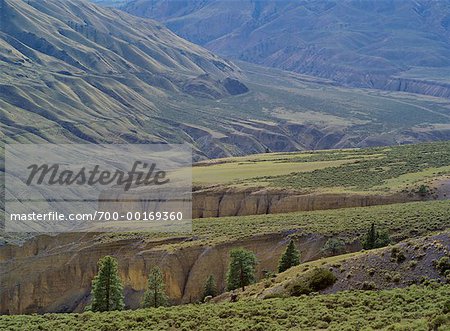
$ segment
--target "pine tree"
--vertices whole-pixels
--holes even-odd
[[[213,275],[210,275],[207,279],[204,287],[203,298],[210,296],[213,297],[217,295],[217,289],[215,279]]]
[[[300,254],[298,250],[296,248],[293,240],[291,240],[280,260],[279,265],[278,272],[282,272],[292,267],[300,264]]]
[[[91,311],[107,311],[122,310],[124,307],[124,302],[123,287],[118,272],[118,264],[116,259],[110,256],[106,256],[98,261],[98,272],[92,282],[92,294],[93,300],[91,306]]]
[[[390,239],[387,233],[385,232],[381,232],[377,231],[374,223],[372,223],[371,227],[365,237],[363,241],[363,248],[366,249],[371,249],[383,247],[389,244],[390,243]]]
[[[144,308],[164,306],[168,306],[168,299],[165,290],[165,286],[162,273],[159,267],[155,267],[150,270],[150,273],[148,279],[148,284],[147,289],[144,296],[143,305]]]
[[[240,248],[231,250],[230,255],[230,262],[229,269],[227,273],[227,286],[228,290],[233,290],[241,287],[243,292],[245,290],[245,286],[250,284],[255,281],[255,270],[257,262],[256,257],[253,252]]]

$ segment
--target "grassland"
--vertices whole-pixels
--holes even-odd
[[[264,186],[287,188],[315,192],[370,192],[374,193],[385,192],[414,191],[422,184],[429,182],[431,179],[450,175],[450,142],[435,142],[422,144],[371,148],[305,152],[301,153],[277,153],[261,154],[252,156],[217,160],[201,163],[193,169],[194,182],[199,185],[250,186]]]
[[[175,244],[174,247],[187,246],[195,244],[214,244],[266,234],[288,232],[300,235],[317,234],[327,236],[338,236],[344,240],[351,241],[365,234],[372,223],[389,232],[395,242],[413,236],[418,236],[450,227],[450,201],[430,201],[368,207],[349,208],[334,210],[248,216],[238,217],[230,217],[203,219],[194,219],[192,236],[196,240],[188,240]],[[139,238],[146,237],[151,238],[165,236],[170,237],[185,236],[185,234],[156,234],[134,233],[117,234],[110,233],[101,235],[101,240],[112,240],[133,237]]]
[[[371,291],[346,291],[331,295],[304,296],[296,298],[242,301],[235,303],[193,305],[119,312],[70,314],[52,314],[25,316],[0,316],[0,324],[5,331],[26,330],[30,331],[39,330],[109,330],[119,331],[124,330],[237,330],[262,331],[283,330],[318,330],[322,329],[335,330],[450,330],[450,285],[421,287],[413,286],[408,288],[377,292]]]

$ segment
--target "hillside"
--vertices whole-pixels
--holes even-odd
[[[236,65],[178,37],[155,21],[134,17],[115,9],[107,9],[79,0],[16,1],[1,0],[0,49],[0,107],[1,128],[4,142],[78,142],[111,143],[188,142],[193,145],[197,159],[212,158],[275,151],[372,146],[448,139],[450,134],[450,103],[447,99],[425,97],[402,93],[386,93],[337,87],[328,81],[248,64],[240,62]]]
[[[435,330],[448,330],[450,323],[448,293],[450,289],[447,285],[438,287],[434,286],[422,287],[413,286],[409,288],[375,292],[343,292],[333,295],[321,295],[299,298],[266,300],[262,302],[257,300],[234,303],[195,305],[119,312],[70,314],[48,314],[41,316],[0,316],[0,322],[10,331],[27,329],[52,330],[71,330],[81,328],[94,331],[105,327],[116,330],[142,330],[143,326],[147,330],[236,330],[259,330],[263,331],[288,330],[296,328],[309,329],[350,330],[359,329],[363,326],[378,329],[428,330],[435,327]]]
[[[449,63],[450,45],[450,4],[446,1],[356,1],[352,0],[338,1],[319,0],[303,1],[241,1],[232,3],[219,0],[178,1],[162,0],[123,0],[122,9],[135,15],[153,18],[162,22],[180,36],[226,57],[331,79],[344,85],[364,87],[450,97]]]
[[[411,238],[390,247],[347,254],[343,254],[346,250],[341,250],[341,255],[324,258],[311,262],[303,263],[284,272],[250,286],[245,292],[239,292],[241,299],[254,299],[283,298],[308,294],[305,286],[305,293],[298,293],[297,289],[302,288],[301,284],[306,284],[312,275],[318,271],[328,270],[336,277],[333,283],[316,290],[319,293],[328,294],[348,290],[375,290],[407,287],[414,284],[449,283],[450,279],[440,268],[438,262],[450,257],[450,238],[449,231],[419,238]],[[229,301],[230,293],[224,293],[213,300],[217,302]]]
[[[241,157],[217,159],[199,162],[193,168],[193,180],[195,188],[193,198],[193,217],[212,217],[279,213],[304,210],[315,210],[376,205],[411,201],[437,199],[447,199],[450,195],[450,144],[445,142],[374,148],[313,151],[297,153],[267,153]]]
[[[56,236],[39,236],[20,245],[12,244],[0,247],[0,313],[7,314],[81,311],[88,302],[91,283],[98,259],[105,255],[112,254],[119,260],[121,278],[124,282],[125,300],[127,306],[134,309],[139,307],[146,284],[146,271],[155,264],[162,268],[169,298],[173,304],[200,301],[206,275],[205,270],[214,275],[221,292],[225,287],[225,276],[228,265],[228,255],[231,248],[244,247],[255,252],[258,259],[257,278],[262,279],[264,270],[274,271],[277,267],[279,258],[292,237],[301,251],[302,261],[313,261],[323,256],[322,249],[329,238],[338,238],[344,242],[343,252],[356,252],[360,250],[362,237],[373,223],[388,232],[393,242],[421,236],[448,229],[450,225],[450,200],[354,208],[336,210],[239,217],[201,219],[193,220],[193,235],[131,233],[127,234],[63,234]]]

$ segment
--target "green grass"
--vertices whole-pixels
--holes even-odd
[[[440,142],[375,148],[319,151],[314,152],[261,154],[255,156],[224,159],[202,163],[198,166],[193,168],[193,179],[196,184],[217,184],[235,186],[269,186],[279,188],[288,188],[313,192],[356,192],[377,193],[406,191],[410,192],[415,190],[422,183],[434,178],[450,174],[450,142]]]
[[[164,308],[102,313],[64,314],[52,314],[23,316],[0,316],[0,324],[5,331],[22,330],[32,331],[37,330],[112,330],[116,331],[135,330],[218,330],[254,331],[291,330],[315,330],[319,329],[338,330],[427,330],[436,324],[440,330],[450,330],[450,297],[450,285],[444,286],[413,287],[383,291],[347,291],[329,295],[304,296],[296,298],[240,301],[235,303],[188,305]]]
[[[371,224],[375,223],[378,227],[389,231],[393,240],[399,240],[413,236],[419,236],[433,231],[442,230],[450,227],[450,201],[433,201],[429,202],[418,202],[368,207],[349,208],[332,210],[290,213],[202,219],[194,219],[192,236],[196,239],[173,244],[174,247],[187,246],[195,244],[206,244],[210,245],[259,235],[286,232],[295,233],[299,235],[317,234],[327,236],[339,235],[343,239],[352,240],[366,233]],[[161,237],[162,234],[133,233],[115,234],[109,233],[101,236],[101,240],[110,240],[133,237]],[[164,234],[169,237],[176,237],[176,234]],[[161,249],[168,248],[161,245]]]

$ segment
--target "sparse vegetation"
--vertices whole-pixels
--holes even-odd
[[[62,331],[80,330],[91,331],[105,330],[136,331],[145,329],[149,331],[172,330],[186,330],[199,331],[254,330],[275,331],[295,328],[303,330],[321,329],[340,330],[358,330],[363,326],[368,329],[405,330],[428,330],[430,326],[440,331],[448,330],[450,326],[450,315],[445,309],[449,299],[450,285],[413,286],[408,288],[378,291],[346,291],[331,295],[319,295],[290,298],[278,298],[263,300],[241,300],[235,303],[226,303],[206,305],[186,305],[167,308],[155,308],[132,311],[101,313],[28,315],[10,316],[0,316],[0,324],[4,330],[13,331],[25,330]]]

